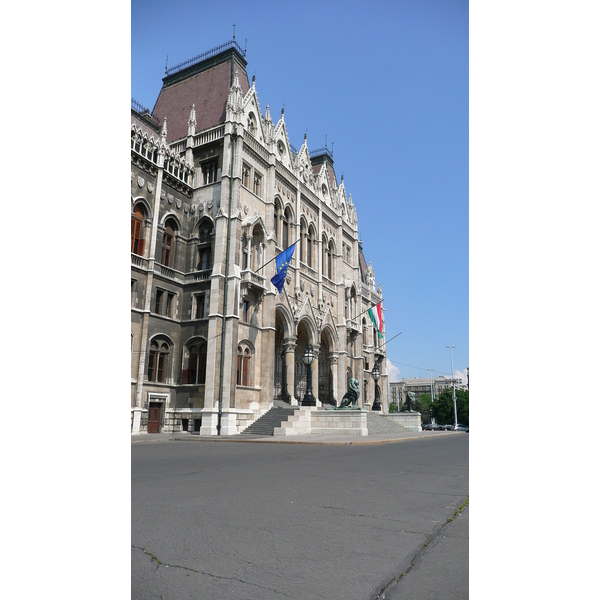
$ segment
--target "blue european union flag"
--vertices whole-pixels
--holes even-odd
[[[276,275],[270,280],[277,288],[280,294],[284,285],[288,267],[291,262],[292,256],[295,248],[296,242],[281,253],[276,257]]]

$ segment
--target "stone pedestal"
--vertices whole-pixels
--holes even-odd
[[[200,436],[217,436],[218,410],[211,408],[207,409],[202,409],[202,423],[200,429]]]
[[[141,418],[142,410],[139,406],[132,409],[132,425],[131,434],[140,434]]]
[[[398,413],[389,413],[385,415],[385,417],[401,425],[406,429],[410,431],[421,431],[421,413],[415,412],[402,412]]]
[[[221,416],[221,426],[220,435],[234,435],[238,433],[237,424],[237,414],[234,412],[226,412],[224,411]]]

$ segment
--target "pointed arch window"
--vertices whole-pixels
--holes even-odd
[[[134,209],[131,221],[131,252],[140,256],[143,256],[144,252],[144,223],[145,215],[142,208],[138,203]]]
[[[187,369],[182,372],[182,383],[185,383],[197,385],[204,385],[206,376],[206,349],[207,347],[205,342],[199,342],[191,344],[188,349]]]
[[[250,187],[250,176],[251,168],[248,164],[244,163],[243,162],[242,171],[242,185],[247,188],[249,189]]]
[[[212,222],[207,219],[200,224],[198,230],[198,257],[197,270],[206,270],[211,268],[211,249],[213,226]]]
[[[306,259],[306,263],[309,267],[313,267],[312,260],[312,250],[313,236],[311,228],[309,228],[307,238]]]
[[[252,234],[251,249],[252,253],[252,270],[257,271],[259,267],[261,267],[263,263],[263,250],[264,238],[262,228],[257,224],[253,227]]]
[[[171,268],[173,261],[174,247],[174,243],[176,231],[176,223],[171,219],[166,221],[163,239],[163,246],[161,260],[161,264]]]
[[[248,119],[248,132],[254,136],[256,135],[256,119],[254,115],[254,113],[250,113]]]
[[[303,221],[301,221],[300,228],[300,260],[304,262],[305,262],[305,247],[306,243],[305,241],[306,231],[306,227]]]
[[[279,224],[282,213],[282,209],[280,204],[278,198],[275,199],[274,218],[274,230],[277,246],[280,239],[281,239],[279,229]]]
[[[333,268],[333,259],[334,249],[333,242],[334,241],[330,240],[327,251],[327,270],[326,272],[329,279],[333,280],[334,275]]]
[[[153,341],[150,348],[148,367],[148,381],[157,382],[165,382],[167,366],[169,354],[169,345],[165,342],[161,342]]]
[[[238,346],[237,359],[237,385],[246,386],[250,386],[251,353],[250,349],[243,344]]]
[[[281,245],[282,249],[286,249],[289,244],[289,222],[288,220],[289,216],[289,212],[290,211],[286,210],[283,215],[282,226],[282,243]]]

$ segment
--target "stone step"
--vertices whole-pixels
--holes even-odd
[[[275,406],[243,431],[240,435],[256,435],[273,436],[276,427],[280,427],[282,423],[295,414],[296,410],[297,409]]]
[[[389,433],[392,434],[405,429],[402,425],[388,419],[383,415],[372,412],[367,412],[367,426],[369,435],[380,434],[385,434]]]

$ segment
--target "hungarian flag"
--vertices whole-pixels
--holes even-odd
[[[280,294],[285,282],[287,271],[293,255],[296,243],[294,243],[276,257],[276,275],[271,280]]]
[[[379,338],[383,338],[382,327],[382,311],[381,302],[376,305],[368,310],[368,313],[371,320],[376,329],[377,329]]]

